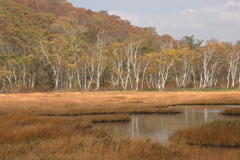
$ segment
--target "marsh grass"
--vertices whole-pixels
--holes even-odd
[[[180,143],[179,142],[192,145],[208,146],[217,147],[240,147],[240,120],[238,119],[233,119],[231,120],[219,120],[213,121],[198,127],[186,129],[179,130],[173,134],[170,140],[176,143]]]
[[[25,141],[28,139],[34,139],[32,140],[41,139],[49,139],[58,137],[64,135],[68,136],[69,135],[79,132],[79,129],[83,129],[90,128],[91,126],[91,121],[81,118],[67,118],[53,117],[55,118],[47,117],[28,116],[18,115],[11,116],[13,115],[9,116],[4,116],[0,117],[1,124],[0,125],[0,142],[1,144],[18,142]]]
[[[134,114],[178,114],[183,112],[179,109],[171,108],[161,108],[159,109],[155,107],[155,109],[153,108],[140,110],[130,111],[125,113]]]
[[[92,116],[89,118],[87,119],[90,119],[92,123],[108,123],[123,122],[129,122],[131,120],[130,115],[120,114],[116,115],[104,115],[96,116]]]
[[[221,112],[221,114],[226,115],[240,116],[240,108],[229,108]]]
[[[175,157],[179,157],[180,153],[173,151],[159,143],[157,143],[147,139],[140,139],[118,138],[107,137],[99,138],[95,138],[91,135],[85,136],[80,135],[76,135],[71,137],[61,137],[51,140],[39,141],[35,141],[30,139],[17,145],[8,144],[0,148],[0,154],[6,159],[15,159],[16,157],[19,159],[79,159],[93,160],[95,159],[106,160],[139,159],[137,160],[154,159],[172,159]]]
[[[110,115],[127,114],[178,114],[182,112],[180,109],[170,108],[160,108],[152,107],[150,108],[130,108],[122,110],[120,109],[115,109],[109,110],[105,109],[93,110],[89,109],[83,110],[74,111],[63,114],[59,113],[61,114],[47,113],[47,112],[39,114],[39,116],[74,116],[91,115]]]
[[[134,139],[118,137],[112,137],[99,127],[90,127],[94,125],[92,122],[100,123],[112,121],[125,120],[129,120],[129,115],[105,115],[69,117],[49,116],[41,116],[31,115],[31,109],[29,113],[26,110],[21,112],[21,109],[16,107],[16,111],[11,109],[9,111],[5,108],[6,114],[0,117],[0,155],[1,159],[87,159],[98,159],[102,160],[109,159],[141,159],[159,159],[160,157],[171,158],[178,156],[177,152],[171,150],[159,143],[154,142],[149,139],[138,138]]]
[[[113,137],[96,125],[93,121],[104,122],[115,121],[121,119],[128,119],[130,113],[136,114],[146,112],[159,112],[163,110],[168,111],[176,108],[172,107],[165,107],[174,104],[190,104],[205,103],[209,104],[216,103],[231,103],[240,104],[239,98],[240,93],[236,92],[223,92],[219,93],[215,92],[126,92],[84,92],[58,93],[55,92],[51,93],[16,94],[0,95],[0,159],[62,159],[107,160],[138,159],[138,160],[153,159],[207,159],[212,160],[227,159],[238,159],[240,154],[240,148],[228,148],[208,147],[206,144],[233,146],[239,146],[238,141],[239,133],[233,131],[229,133],[225,132],[219,138],[224,138],[229,137],[230,143],[225,142],[217,143],[210,143],[214,136],[209,136],[208,141],[202,141],[205,143],[196,143],[197,145],[188,145],[186,137],[177,133],[171,138],[172,143],[164,144],[144,138],[135,138]],[[79,114],[86,113],[91,114],[105,112],[110,113],[115,112],[114,114],[100,115],[85,115],[71,116],[74,114]],[[208,132],[213,131],[221,132],[223,130],[218,130],[212,123],[210,126],[206,125],[205,129],[209,128]],[[186,133],[192,136],[198,135],[200,137],[207,138],[196,129],[196,132]],[[236,127],[235,125],[227,125],[226,123],[224,128],[230,131]],[[196,137],[190,143],[195,143]],[[127,103],[129,102],[143,102],[141,103]],[[58,116],[65,114],[69,116]],[[127,114],[118,114],[120,113],[129,113]]]

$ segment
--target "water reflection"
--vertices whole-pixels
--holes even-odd
[[[179,106],[178,108],[183,110],[183,114],[173,115],[133,115],[130,122],[126,124],[102,124],[101,126],[111,134],[115,135],[133,137],[141,137],[152,138],[156,140],[163,141],[167,140],[172,133],[178,129],[188,127],[201,125],[202,124],[213,120],[222,119],[226,117],[222,115],[221,116],[220,112],[225,109],[229,107],[240,107],[238,106]]]

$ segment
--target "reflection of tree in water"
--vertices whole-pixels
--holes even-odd
[[[122,136],[135,137],[139,137],[153,138],[160,141],[167,140],[170,135],[175,131],[180,128],[195,126],[201,125],[204,123],[214,120],[224,118],[220,115],[220,111],[227,107],[225,106],[180,106],[183,110],[183,114],[171,115],[160,115],[156,114],[152,115],[133,115],[130,122],[127,124],[111,124],[107,125],[106,123],[103,127],[108,127],[109,133]]]

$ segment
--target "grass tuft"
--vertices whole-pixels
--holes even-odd
[[[121,115],[106,115],[96,116],[92,117],[92,118],[91,122],[94,123],[109,123],[124,122],[129,122],[131,119],[129,115],[125,115],[119,114]]]
[[[175,133],[174,133],[170,139],[173,142],[178,143],[180,142],[192,145],[208,146],[223,147],[240,147],[240,120],[238,119],[234,119],[230,120],[221,120],[213,121],[198,127],[180,130],[179,130]]]
[[[240,116],[240,108],[229,108],[225,110],[220,113],[224,115],[229,115]]]

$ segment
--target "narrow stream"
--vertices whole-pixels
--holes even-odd
[[[139,137],[152,138],[155,140],[164,142],[170,137],[172,133],[178,129],[195,126],[201,125],[204,123],[214,120],[227,118],[230,116],[225,116],[220,114],[221,111],[227,108],[232,107],[240,107],[235,105],[209,105],[205,106],[199,105],[193,106],[177,106],[176,108],[182,109],[183,113],[175,115],[159,115],[155,114],[151,115],[133,115],[131,118],[131,122],[127,123],[107,124],[99,124],[99,126],[107,131],[109,134],[118,136],[133,137]]]

